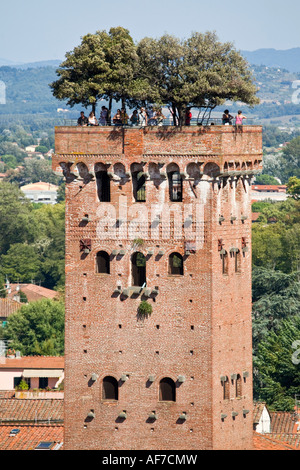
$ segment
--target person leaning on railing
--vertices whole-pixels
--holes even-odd
[[[98,126],[98,122],[93,112],[92,111],[89,115],[88,121],[88,125],[91,126]]]
[[[113,124],[116,126],[121,126],[122,124],[122,120],[121,111],[119,108],[113,118]]]
[[[232,125],[232,123],[233,119],[234,119],[232,115],[229,114],[229,110],[225,110],[223,114],[222,120],[222,124],[225,125]]]
[[[99,125],[103,126],[107,125],[108,115],[108,109],[104,106],[102,106],[100,115],[99,120]]]
[[[133,113],[130,118],[130,121],[133,126],[135,126],[139,124],[139,120],[138,111],[136,110],[134,110]]]
[[[77,121],[77,125],[82,126],[87,126],[88,124],[88,118],[85,116],[83,111],[81,111],[80,116]]]

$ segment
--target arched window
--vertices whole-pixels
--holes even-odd
[[[117,381],[114,377],[108,376],[103,379],[102,395],[102,399],[105,400],[118,400],[118,383]]]
[[[100,202],[110,202],[110,178],[107,172],[108,171],[102,171],[102,170],[96,172],[96,176],[97,190],[98,198]]]
[[[223,392],[223,399],[225,400],[229,400],[230,398],[230,383],[228,378],[227,376],[222,380]]]
[[[170,378],[164,378],[160,381],[159,388],[159,400],[162,401],[176,401],[176,389],[175,382]]]
[[[182,275],[184,274],[183,265],[183,257],[178,253],[171,253],[169,257],[169,274],[172,275]]]
[[[96,272],[99,273],[106,274],[110,274],[110,257],[108,253],[104,251],[101,251],[97,253],[96,260]]]
[[[236,380],[236,397],[238,398],[242,396],[242,380],[240,374],[238,374]]]
[[[136,201],[137,202],[145,202],[146,200],[146,180],[145,175],[143,171],[137,171],[133,173],[132,174],[133,194]]]
[[[141,287],[146,284],[146,259],[142,252],[135,252],[132,256],[132,278],[133,286],[139,286]]]
[[[175,202],[182,202],[182,179],[179,171],[170,171],[169,173],[168,171],[169,185],[169,191],[170,201]]]

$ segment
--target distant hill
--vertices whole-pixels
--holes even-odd
[[[46,117],[70,119],[78,116],[82,107],[78,105],[71,109],[67,106],[65,101],[59,101],[53,97],[49,84],[57,79],[56,70],[60,64],[59,60],[9,66],[0,66],[0,82],[5,83],[5,104],[1,104],[0,109],[1,120],[16,118],[27,115],[42,115]],[[261,121],[265,120],[288,123],[292,125],[300,125],[300,96],[294,85],[300,78],[300,67],[298,72],[291,72],[281,65],[274,67],[267,65],[250,65],[258,88],[258,96],[262,103],[252,109],[243,106],[244,113]],[[235,104],[227,103],[232,113],[236,112],[240,106],[239,102]],[[224,107],[215,110],[222,112]],[[293,101],[296,96],[297,102]],[[254,59],[248,57],[249,61]],[[259,63],[261,59],[256,59]]]
[[[6,59],[0,58],[0,66],[8,66],[12,67],[16,65],[16,62],[11,61]]]
[[[52,67],[59,68],[58,67],[62,61],[63,60],[47,60],[34,62],[24,63],[20,63],[5,59],[1,58],[0,59],[0,67],[4,66],[8,66],[14,68],[22,69],[35,68],[46,67],[50,66]]]
[[[242,54],[250,64],[261,66],[259,65],[263,65],[275,68],[283,68],[291,72],[300,72],[300,47],[285,50],[267,49],[260,49],[253,51],[241,51]]]
[[[44,67],[53,67],[58,68],[60,64],[63,61],[59,60],[47,60],[43,61],[33,62],[28,63],[16,64],[10,65],[11,67],[21,69],[37,68]]]

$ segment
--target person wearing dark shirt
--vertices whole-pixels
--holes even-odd
[[[222,118],[222,124],[225,125],[230,125],[232,124],[233,116],[232,117],[229,113],[229,110],[225,110]]]
[[[79,126],[87,126],[88,124],[88,118],[85,116],[83,110],[80,114],[80,117],[79,117],[77,122]]]

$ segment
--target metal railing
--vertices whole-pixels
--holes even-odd
[[[131,124],[130,121],[126,123],[122,124],[116,124],[112,123],[104,125],[92,125],[88,124],[87,127],[120,127],[131,128],[154,127],[177,126],[180,124],[174,124],[173,117],[169,117],[158,123],[154,118],[150,123],[149,121],[145,127],[139,124]],[[190,126],[211,126],[215,125],[219,126],[224,125],[222,118],[212,118],[204,119],[192,118],[190,122]],[[78,126],[77,119],[63,119],[63,126]],[[258,121],[255,119],[248,119],[244,121],[244,125],[258,125]],[[231,126],[235,126],[235,118],[232,122]],[[182,125],[185,126],[184,122]]]

